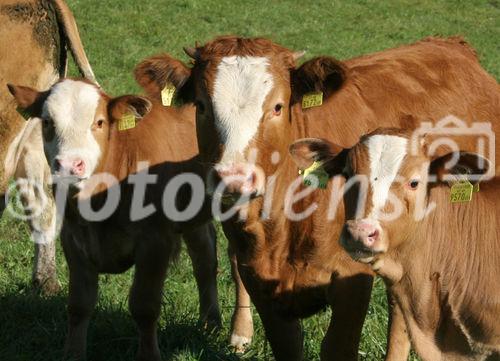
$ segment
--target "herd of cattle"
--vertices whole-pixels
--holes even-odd
[[[424,123],[454,118],[467,129],[486,122],[493,136],[500,133],[500,85],[480,66],[475,51],[461,38],[429,38],[404,46],[343,61],[325,55],[297,64],[302,52],[294,52],[267,39],[221,36],[201,46],[183,49],[192,60],[189,65],[166,54],[145,58],[133,72],[145,95],[110,96],[97,84],[83,48],[73,16],[64,1],[6,0],[0,7],[0,136],[2,212],[9,207],[9,180],[14,179],[35,244],[34,284],[48,294],[60,290],[55,269],[55,239],[59,234],[69,269],[68,328],[65,355],[73,360],[86,358],[86,331],[96,302],[99,273],[120,273],[136,266],[128,304],[139,329],[138,360],[161,360],[156,334],[163,286],[169,263],[177,256],[182,236],[192,259],[200,300],[200,319],[211,329],[221,325],[216,284],[217,265],[216,234],[212,224],[213,216],[220,218],[228,242],[236,296],[230,343],[240,352],[251,342],[253,330],[250,302],[255,305],[277,361],[303,360],[303,343],[300,320],[330,305],[333,317],[321,345],[321,360],[355,360],[375,274],[383,278],[388,291],[390,317],[386,361],[406,360],[412,347],[423,360],[500,360],[500,215],[499,148],[494,142],[490,153],[478,151],[478,136],[451,134],[454,150],[428,133],[417,139],[415,135]],[[65,79],[68,47],[84,79]]]

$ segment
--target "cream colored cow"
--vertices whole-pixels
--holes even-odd
[[[3,0],[0,6],[0,51],[2,55],[0,63],[0,163],[6,167],[0,167],[0,216],[4,211],[6,205],[4,193],[8,193],[8,182],[13,176],[16,181],[18,190],[32,234],[32,238],[35,243],[35,257],[32,282],[46,293],[55,293],[59,288],[55,266],[56,212],[52,195],[48,184],[50,172],[44,156],[40,127],[30,121],[25,121],[17,111],[14,100],[8,92],[6,83],[19,83],[46,90],[67,72],[67,49],[69,48],[80,71],[87,79],[94,81],[94,75],[85,54],[73,15],[63,0]]]

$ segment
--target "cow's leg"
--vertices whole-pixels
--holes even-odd
[[[1,218],[6,207],[5,194],[0,194],[0,218]]]
[[[50,176],[50,170],[44,155],[41,138],[36,138],[34,141],[37,146],[33,149],[27,149],[20,161],[20,168],[16,174],[16,183],[28,221],[31,232],[31,237],[35,245],[34,262],[32,276],[32,285],[46,295],[56,294],[61,288],[57,278],[56,263],[56,247],[55,240],[57,236],[56,213],[56,207],[52,192],[49,185],[51,181]]]
[[[56,209],[55,205],[52,201],[52,194],[48,192],[47,197],[50,197],[51,202],[43,209],[45,222],[38,222],[40,229],[33,229],[33,222],[30,223],[32,230],[32,237],[35,243],[35,249],[32,279],[33,288],[40,289],[44,295],[53,295],[60,291],[61,286],[58,281],[56,266],[56,239],[57,235],[56,226]]]
[[[139,348],[137,356],[137,360],[144,361],[160,361],[161,357],[157,337],[157,322],[159,317],[161,305],[162,291],[167,269],[168,263],[172,256],[173,250],[179,243],[179,238],[174,235],[170,235],[167,240],[161,237],[144,239],[140,240],[140,245],[136,251],[136,256],[135,271],[133,283],[130,293],[129,304],[130,311],[137,325],[139,333]]]
[[[346,274],[337,273],[333,278],[330,288],[329,297],[332,308],[332,318],[327,332],[321,346],[321,360],[345,360],[353,361],[358,360],[358,351],[362,328],[367,311],[370,299],[373,280],[373,276],[367,273],[365,274],[361,273],[353,275],[346,272]]]
[[[200,322],[210,329],[219,328],[221,325],[221,319],[218,301],[217,284],[216,278],[217,274],[216,232],[212,222],[182,234],[187,245],[189,255],[192,261],[194,273],[198,288],[200,307]]]
[[[238,267],[239,273],[249,293],[264,326],[266,337],[270,344],[276,361],[303,361],[303,334],[299,318],[289,317],[283,317],[282,314],[278,313],[273,306],[273,301],[267,298],[263,298],[261,292],[262,287],[252,274],[251,272],[245,273],[240,264]]]
[[[411,346],[409,336],[407,332],[405,321],[401,310],[388,291],[387,293],[387,297],[389,309],[389,317],[387,341],[387,352],[385,360],[388,361],[406,361],[408,358]]]
[[[68,333],[65,348],[65,359],[72,360],[84,360],[86,356],[87,331],[89,322],[97,300],[98,278],[98,273],[84,258],[77,246],[74,245],[71,235],[62,235],[63,246],[69,269],[69,286],[68,309]]]
[[[276,361],[303,361],[303,335],[301,325],[299,319],[291,317],[284,318],[274,310],[270,302],[264,302],[254,301],[254,303],[264,326],[266,337],[270,344]]]
[[[44,295],[54,295],[60,291],[61,287],[58,281],[56,266],[56,241],[53,240],[47,244],[43,244],[35,243],[34,266],[33,264],[32,284],[35,289],[40,289]]]
[[[245,351],[246,347],[251,343],[253,335],[253,323],[250,297],[244,286],[239,274],[236,256],[230,245],[228,248],[228,253],[230,260],[232,277],[235,285],[236,295],[236,301],[231,324],[231,332],[230,345],[234,348],[236,352],[241,353]]]

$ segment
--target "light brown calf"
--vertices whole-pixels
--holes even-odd
[[[380,129],[364,137],[350,150],[341,151],[321,140],[303,140],[292,145],[291,150],[301,166],[306,168],[313,160],[322,162],[330,175],[338,175],[342,171],[348,182],[355,181],[355,190],[345,190],[346,220],[340,242],[354,259],[370,265],[384,280],[396,303],[398,312],[402,312],[414,348],[424,361],[498,360],[500,348],[500,285],[497,278],[500,268],[500,178],[491,178],[494,174],[490,161],[475,153],[462,152],[430,157],[428,140],[424,139],[413,148],[411,132],[397,129]],[[453,202],[458,180],[467,182],[473,197],[470,201]],[[479,184],[479,192],[472,193],[473,184]]]
[[[163,106],[157,101],[131,95],[111,98],[95,85],[82,80],[65,79],[55,84],[49,91],[41,93],[26,87],[10,86],[10,90],[21,108],[31,113],[42,126],[45,154],[56,179],[56,200],[64,212],[61,239],[70,274],[68,307],[69,319],[69,331],[66,343],[66,356],[78,359],[85,358],[87,327],[97,299],[98,275],[102,273],[121,273],[135,265],[134,279],[129,298],[130,311],[138,326],[140,338],[138,360],[161,360],[156,333],[164,280],[169,263],[178,253],[181,234],[186,241],[193,265],[200,295],[200,319],[211,327],[218,326],[220,322],[216,284],[217,261],[215,243],[215,231],[210,221],[211,217],[204,204],[203,170],[198,161],[194,124],[194,107],[188,106],[177,109]],[[174,180],[186,175],[200,187],[192,189],[182,183],[180,189],[174,186]],[[191,217],[184,219],[180,216],[190,202],[198,204]]]
[[[289,144],[302,137],[320,137],[345,147],[353,146],[361,136],[381,126],[409,127],[406,115],[419,114],[417,123],[423,120],[437,121],[451,113],[469,125],[473,122],[500,119],[500,99],[497,82],[482,69],[472,48],[459,38],[442,39],[431,38],[409,45],[344,61],[325,56],[314,58],[297,67],[296,60],[301,55],[267,40],[228,36],[217,38],[202,46],[185,50],[193,60],[191,67],[167,55],[156,57],[153,67],[141,69],[135,76],[148,92],[156,93],[169,83],[176,86],[179,98],[196,105],[197,131],[201,157],[211,170],[207,182],[212,193],[224,200],[223,211],[227,211],[240,195],[247,197],[233,216],[223,222],[224,230],[235,253],[241,278],[258,311],[277,360],[295,361],[303,358],[303,342],[299,318],[313,314],[328,304],[333,308],[332,320],[322,344],[321,355],[322,360],[357,360],[361,330],[370,297],[373,272],[365,265],[353,262],[337,241],[345,221],[342,206],[334,219],[328,220],[330,184],[326,190],[318,189],[291,201],[291,195],[306,189],[298,187],[289,192],[297,177],[297,169],[288,153]],[[387,360],[405,360],[409,347],[403,338],[401,345],[398,338],[391,338]],[[396,318],[392,325],[396,334],[404,334],[404,324]],[[498,122],[494,131],[500,131]]]
[[[18,189],[25,209],[30,210],[28,223],[35,243],[35,254],[32,283],[46,294],[56,293],[60,288],[57,278],[55,261],[56,215],[52,194],[50,190],[50,171],[44,156],[40,127],[25,121],[16,110],[16,104],[7,90],[6,83],[20,83],[40,89],[47,89],[61,77],[65,76],[67,68],[67,50],[70,50],[81,74],[94,82],[94,75],[86,56],[73,15],[63,0],[3,0],[0,5],[0,207],[0,217],[4,210],[8,181],[12,176],[18,183]]]

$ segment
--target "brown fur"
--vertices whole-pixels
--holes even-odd
[[[500,350],[500,327],[498,321],[500,314],[500,291],[496,275],[500,269],[500,204],[496,196],[500,188],[500,178],[479,181],[480,191],[473,194],[472,202],[450,203],[450,186],[443,176],[449,174],[460,174],[464,177],[463,169],[469,169],[471,174],[486,174],[488,169],[477,169],[477,156],[472,153],[461,153],[458,163],[451,171],[445,168],[450,157],[446,156],[432,160],[428,174],[437,174],[438,182],[427,183],[422,179],[419,189],[413,191],[394,184],[390,191],[407,205],[406,211],[397,220],[390,222],[381,222],[383,234],[379,242],[387,243],[387,251],[376,255],[370,262],[379,275],[383,277],[404,317],[415,349],[424,360],[484,360]],[[368,156],[365,145],[359,143],[350,152],[348,165],[354,175],[369,175]],[[397,175],[409,181],[420,167],[431,160],[425,154],[425,145],[419,154],[406,156]],[[414,220],[415,198],[419,191],[427,198],[425,206],[435,202],[436,208],[422,220]],[[409,132],[388,129],[378,130],[372,134],[387,134],[409,137]],[[369,203],[361,219],[370,213]],[[347,208],[356,206],[347,202]],[[476,183],[478,179],[470,178],[471,182]],[[368,191],[367,199],[372,198]],[[348,243],[349,249],[354,246]]]
[[[156,331],[161,303],[162,290],[168,264],[178,255],[181,233],[185,239],[192,261],[199,290],[201,321],[211,328],[220,326],[220,320],[215,279],[217,268],[215,241],[215,230],[210,222],[211,216],[207,203],[194,218],[183,223],[170,221],[162,211],[163,194],[167,184],[175,176],[184,172],[191,172],[203,176],[205,169],[197,158],[198,150],[194,126],[194,108],[190,105],[180,108],[164,107],[159,102],[144,97],[128,95],[112,98],[94,85],[101,96],[91,130],[101,149],[101,159],[92,177],[88,179],[81,191],[70,187],[65,209],[61,238],[70,273],[68,309],[69,317],[69,331],[66,342],[66,356],[78,359],[86,358],[86,333],[91,314],[97,300],[98,274],[103,273],[121,273],[135,265],[135,274],[129,301],[130,310],[138,326],[140,334],[138,360],[160,360]],[[156,183],[149,184],[145,190],[144,205],[154,204],[156,212],[140,220],[130,220],[130,211],[132,207],[134,187],[128,183],[129,176],[145,170],[158,177]],[[90,222],[79,211],[77,202],[89,202],[94,210],[102,207],[111,188],[120,188],[120,199],[117,209],[106,220]],[[126,113],[136,114],[137,123],[134,128],[122,131],[118,130],[118,121]],[[176,198],[177,209],[184,209],[191,197],[191,191],[187,188],[181,188]],[[106,188],[100,181],[101,174],[112,174],[119,182]],[[24,100],[23,92],[30,94],[32,90],[21,87],[11,87],[17,98]],[[147,169],[137,169],[141,161],[150,163]],[[49,128],[44,127],[44,137],[51,137]],[[56,184],[59,192],[62,185]],[[106,114],[104,119],[99,114]]]
[[[144,60],[135,67],[134,74],[138,83],[146,92],[149,96],[159,100],[161,91],[168,83],[172,83],[177,89],[182,89],[189,74],[189,69],[186,65],[179,61],[170,57],[168,54],[164,54],[151,57]],[[167,62],[171,67],[164,67]]]
[[[427,147],[425,143],[418,154],[407,154],[397,175],[407,182],[413,178],[422,165],[430,163],[428,173],[437,176],[438,182],[426,183],[422,177],[419,187],[413,191],[398,184],[392,186],[391,192],[408,206],[396,221],[388,222],[381,221],[381,237],[375,241],[387,244],[386,251],[372,255],[371,259],[365,259],[384,280],[394,299],[394,321],[406,323],[415,349],[424,360],[488,360],[497,358],[500,347],[499,329],[497,320],[500,313],[500,300],[496,274],[500,268],[500,258],[497,253],[500,246],[500,203],[494,198],[500,187],[500,178],[486,179],[488,168],[478,168],[478,156],[473,153],[462,152],[456,165],[450,171],[447,166],[452,154],[430,160],[426,155]],[[308,159],[315,158],[326,163],[339,163],[328,168],[345,168],[349,176],[359,175],[370,176],[368,149],[362,142],[373,135],[384,134],[410,138],[411,132],[399,129],[380,129],[365,137],[348,152],[348,157],[340,159],[328,150],[322,153],[315,153],[316,149],[324,150],[333,147],[321,140],[298,141],[292,148],[308,148],[311,152],[294,153],[297,157]],[[473,184],[478,182],[476,175],[480,175],[480,191],[474,194],[471,202],[454,204],[450,202],[450,185],[445,177],[450,174],[468,178]],[[436,208],[422,220],[414,220],[416,196],[420,193],[426,199],[424,208],[435,202]],[[361,244],[354,241],[345,233],[343,244],[357,258],[366,251]],[[352,216],[357,202],[350,202],[346,195],[346,211],[348,222],[356,221]],[[398,349],[405,344],[405,340],[400,338],[389,345]],[[372,211],[369,200],[363,214],[358,217],[365,218]],[[370,200],[371,195],[369,191],[363,197]]]
[[[431,190],[429,200],[437,203],[437,210],[418,226],[414,235],[433,235],[420,237],[409,237],[404,245],[386,255],[402,266],[405,277],[398,283],[391,287],[404,314],[413,343],[418,353],[426,360],[434,360],[438,354],[444,360],[483,360],[493,351],[500,351],[500,332],[498,320],[500,313],[500,291],[497,280],[497,275],[500,268],[500,203],[495,199],[500,189],[500,180],[496,179],[488,182],[482,182],[480,192],[474,194],[472,202],[463,204],[451,204],[449,200],[449,186],[443,185]],[[433,282],[433,275],[438,278]]]
[[[33,184],[38,184],[45,192],[48,202],[40,217],[35,217],[28,222],[33,233],[42,235],[48,243],[52,243],[56,235],[55,222],[55,210],[51,193],[47,184],[49,172],[43,152],[39,128],[28,134],[20,135],[19,139],[24,139],[24,144],[14,144],[15,152],[11,157],[15,162],[6,165],[7,169],[3,169],[8,150],[17,135],[25,130],[25,121],[16,110],[16,106],[6,87],[6,83],[19,83],[45,90],[51,86],[59,77],[65,75],[67,67],[66,45],[70,47],[79,70],[90,79],[94,79],[93,74],[82,45],[73,15],[63,0],[4,0],[0,6],[0,53],[2,57],[0,64],[0,196],[2,200],[0,204],[0,216],[5,206],[4,199],[8,181],[11,177],[26,179]],[[34,268],[32,278],[33,285],[48,294],[56,293],[60,288],[57,278],[55,263],[55,244],[36,244]],[[41,201],[39,196],[29,199],[24,197],[23,201],[28,208],[37,209]],[[32,185],[27,189],[27,193],[33,193]]]
[[[312,314],[329,302],[334,312],[332,322],[322,346],[322,359],[356,359],[358,342],[371,288],[371,272],[362,265],[353,263],[337,242],[344,218],[341,206],[334,222],[325,223],[331,186],[326,190],[317,190],[310,196],[295,204],[295,211],[303,210],[316,201],[318,208],[312,216],[301,222],[292,222],[283,216],[283,201],[287,187],[297,176],[297,168],[288,156],[288,144],[294,140],[305,137],[324,138],[345,148],[354,145],[361,136],[381,126],[407,126],[408,115],[417,115],[416,125],[425,120],[436,121],[451,113],[469,123],[476,121],[492,121],[495,133],[500,131],[500,100],[498,83],[481,68],[473,51],[459,38],[442,39],[432,38],[413,44],[341,62],[324,57],[313,59],[296,69],[292,52],[264,39],[245,39],[234,37],[222,37],[194,50],[194,62],[188,82],[192,82],[195,95],[207,111],[198,113],[198,136],[201,156],[208,163],[218,162],[221,145],[213,126],[213,114],[209,107],[216,67],[222,57],[233,55],[268,56],[275,84],[263,106],[264,113],[258,133],[249,146],[259,148],[257,163],[267,176],[277,174],[273,206],[267,219],[261,219],[263,198],[253,199],[246,208],[248,219],[242,223],[236,218],[224,223],[224,229],[237,256],[241,276],[261,316],[277,360],[301,360],[302,346],[298,318]],[[323,106],[302,110],[299,100],[304,90],[325,90]],[[280,120],[267,121],[276,103],[284,99],[285,103]],[[276,165],[270,164],[269,155],[278,150],[283,161]],[[396,352],[392,360],[405,358]],[[168,60],[163,67],[173,69]],[[497,146],[496,157],[500,156]]]

